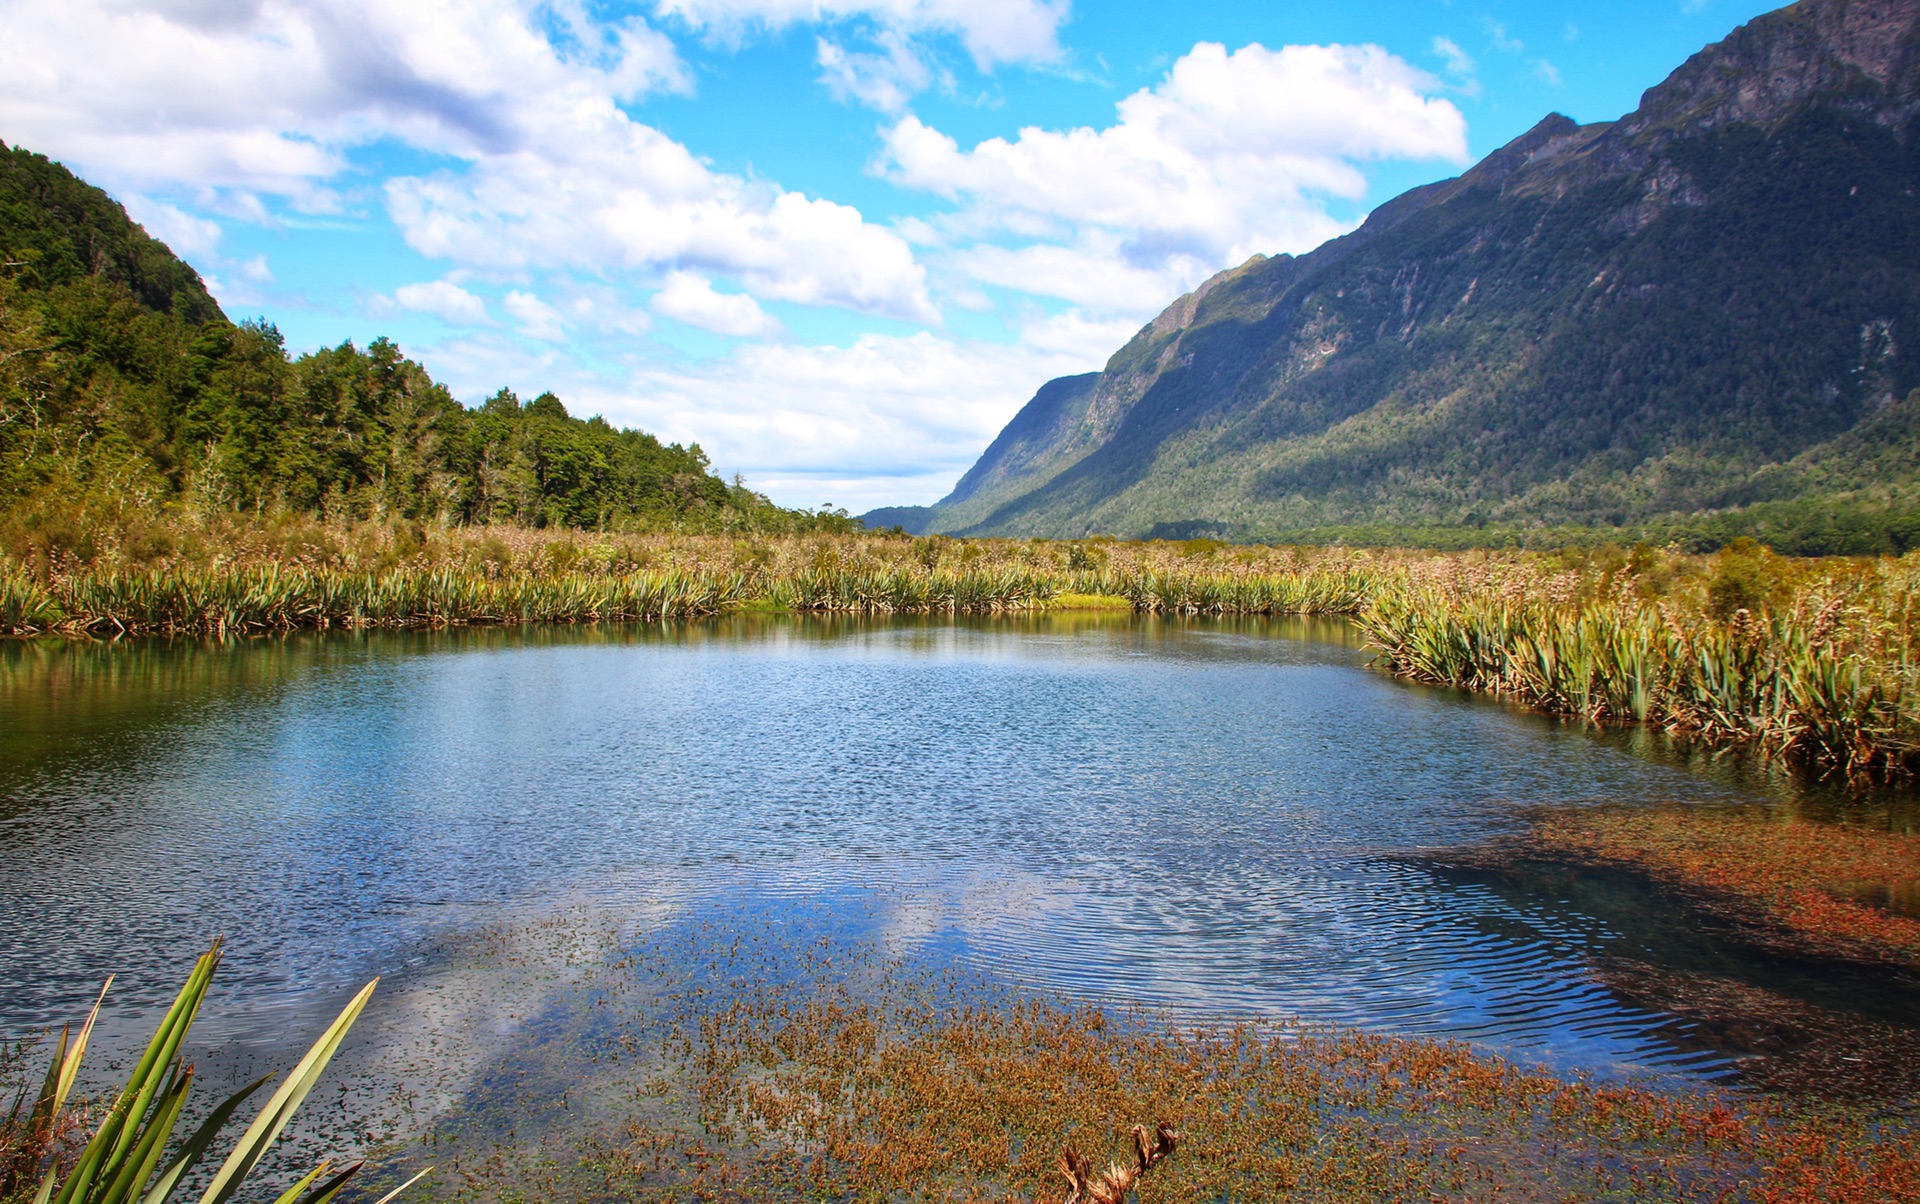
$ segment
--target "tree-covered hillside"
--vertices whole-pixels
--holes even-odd
[[[1357,529],[1468,532],[1564,526],[1750,534],[1815,550],[1904,550],[1920,524],[1920,125],[1920,0],[1809,0],[1756,20],[1693,58],[1622,121],[1582,127],[1556,114],[1458,179],[1420,188],[1379,208],[1361,229],[1301,257],[1255,258],[1178,301],[1116,354],[1099,376],[1055,382],[1041,392],[930,518],[932,530],[1073,537],[1088,533],[1269,537]],[[1854,534],[1822,547],[1821,523],[1843,512]]]
[[[118,203],[44,156],[0,146],[0,512],[64,507],[89,493],[156,507],[176,502],[256,511],[282,509],[340,519],[389,518],[589,527],[662,525],[792,527],[813,517],[775,509],[761,496],[715,477],[698,445],[663,444],[650,434],[573,417],[551,393],[523,402],[505,389],[471,411],[384,338],[289,358],[278,330],[263,321],[231,322],[208,293],[197,273],[131,221]]]

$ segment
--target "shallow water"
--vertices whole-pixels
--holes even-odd
[[[719,915],[745,925],[809,927],[835,914],[891,952],[955,963],[990,980],[1197,1017],[1291,1017],[1471,1040],[1520,1060],[1603,1075],[1724,1076],[1734,1063],[1714,1034],[1630,997],[1594,968],[1604,958],[1739,979],[1910,1028],[1920,1000],[1911,976],[1862,971],[1840,989],[1705,930],[1645,885],[1549,873],[1492,880],[1430,868],[1422,855],[1518,830],[1518,808],[1630,801],[1769,806],[1795,803],[1796,789],[1445,691],[1409,687],[1370,670],[1351,630],[1337,623],[1064,616],[1001,620],[860,621],[741,616],[707,623],[598,629],[331,634],[226,643],[0,644],[0,1030],[12,1035],[75,1017],[107,972],[117,973],[107,1043],[130,1041],[214,934],[226,934],[229,958],[202,1039],[266,1057],[313,1033],[353,986],[377,973],[432,977],[436,942],[573,908],[642,928]],[[391,1031],[409,1023],[400,1004],[372,1025]]]

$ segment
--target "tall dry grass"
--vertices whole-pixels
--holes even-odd
[[[1376,551],[1189,542],[1031,541],[865,535],[758,537],[323,522],[224,514],[100,539],[85,558],[71,538],[52,553],[16,539],[0,557],[0,633],[229,633],[309,627],[426,626],[683,619],[739,608],[842,613],[994,613],[1045,608],[1070,595],[1114,597],[1148,614],[1351,614],[1395,675],[1496,694],[1523,705],[1595,721],[1647,723],[1714,744],[1743,746],[1844,773],[1910,773],[1920,766],[1920,674],[1914,615],[1920,558],[1791,560],[1743,543],[1708,558],[1642,547],[1553,553]]]
[[[1852,775],[1920,769],[1920,660],[1915,605],[1920,559],[1795,562],[1740,549],[1707,564],[1697,590],[1655,590],[1640,572],[1617,572],[1598,582],[1517,563],[1492,572],[1485,566],[1430,563],[1367,602],[1356,616],[1389,669],[1404,677],[1491,693],[1533,708],[1599,721],[1646,723],[1719,745],[1740,745]]]

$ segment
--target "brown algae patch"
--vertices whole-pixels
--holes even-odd
[[[1615,995],[1676,1018],[1667,1033],[1677,1047],[1692,1046],[1737,1056],[1742,1087],[1800,1097],[1856,1101],[1871,1108],[1907,1107],[1920,1098],[1920,1031],[1855,1013],[1840,1011],[1733,978],[1695,972],[1679,972],[1630,958],[1607,957],[1596,960],[1595,974]]]
[[[1773,929],[1792,943],[1823,954],[1920,964],[1920,913],[1898,905],[1920,889],[1920,836],[1853,825],[1822,823],[1744,810],[1716,810],[1673,806],[1654,808],[1601,807],[1537,814],[1525,843],[1532,854],[1589,863],[1629,866],[1694,896],[1706,906],[1748,926]]]
[[[1288,1025],[1189,1025],[998,989],[951,968],[891,959],[879,948],[794,925],[695,920],[636,934],[592,972],[557,979],[546,1006],[524,1017],[525,1040],[476,1076],[466,1098],[415,1140],[387,1151],[386,1178],[430,1162],[439,1167],[417,1196],[478,1200],[1056,1200],[1063,1194],[1056,1162],[1067,1143],[1101,1163],[1128,1157],[1132,1125],[1166,1123],[1182,1133],[1178,1151],[1137,1186],[1140,1203],[1209,1200],[1606,1200],[1920,1201],[1920,1141],[1911,1131],[1842,1110],[1802,1111],[1780,1102],[1557,1079],[1476,1052],[1466,1045]],[[497,955],[510,970],[525,963],[505,944]]]

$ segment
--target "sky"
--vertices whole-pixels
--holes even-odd
[[[388,336],[470,405],[504,387],[705,449],[715,468],[792,507],[925,504],[940,499],[1041,383],[1096,368],[1179,294],[1256,253],[1301,253],[1358,225],[1370,208],[1415,185],[1453,175],[1556,110],[1584,123],[1617,118],[1689,55],[1772,6],[1747,0],[1649,0],[1561,5],[1548,0],[1211,0],[1204,4],[991,0],[0,0],[0,140],[52,156],[122,201],[137,220],[200,271],[230,317],[275,323],[294,353]]]

